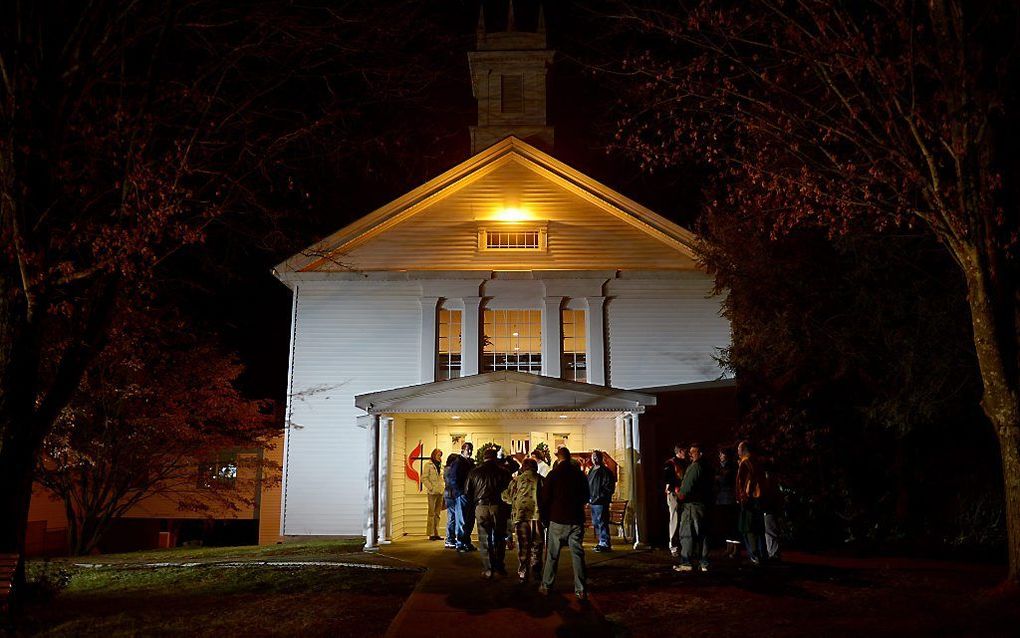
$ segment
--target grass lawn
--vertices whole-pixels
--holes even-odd
[[[672,561],[666,551],[660,550],[610,560],[591,571],[589,582],[600,610],[623,636],[740,636],[800,636],[816,638],[896,636],[961,636],[1020,637],[1020,592],[1000,587],[1006,569],[996,566],[921,560],[872,558],[867,559],[791,554],[785,563],[758,568],[720,558],[713,563],[710,573],[673,573]]]
[[[18,630],[19,635],[63,636],[252,636],[271,635],[316,636],[320,635],[381,636],[421,576],[418,572],[335,567],[220,566],[213,564],[190,567],[140,567],[139,562],[201,562],[283,560],[344,560],[343,554],[351,554],[360,543],[316,542],[264,547],[185,549],[91,557],[88,561],[74,560],[29,563],[29,579],[37,583],[60,573],[70,581],[50,599],[40,594],[38,584],[26,604]],[[95,568],[73,566],[73,561],[114,565]]]
[[[341,555],[361,552],[364,542],[361,538],[340,541],[335,540],[286,543],[274,545],[256,546],[178,548],[58,559],[58,562],[104,564],[183,562],[251,561],[272,560],[342,560]]]

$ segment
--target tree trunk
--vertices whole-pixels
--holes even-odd
[[[15,553],[24,557],[28,515],[32,492],[32,479],[37,450],[21,437],[5,437],[0,454],[0,510],[0,553]],[[22,560],[17,571],[15,580],[16,586],[24,583],[24,561]],[[0,428],[6,429],[12,426],[6,423],[0,423]]]
[[[1008,579],[1020,585],[1020,390],[1016,374],[1011,374],[1006,353],[1015,352],[1017,335],[1004,335],[999,322],[1004,313],[995,305],[996,296],[989,276],[976,255],[972,255],[972,259],[964,261],[964,274],[966,279],[975,347],[983,385],[982,408],[994,428],[1000,447],[1003,475],[1009,568]],[[1010,337],[1015,343],[1006,343]]]

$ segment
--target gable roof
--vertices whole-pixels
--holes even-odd
[[[364,394],[355,397],[355,405],[372,414],[388,413],[470,411],[475,412],[595,411],[630,411],[643,412],[645,406],[655,405],[657,398],[653,395],[515,371],[498,371]]]
[[[691,232],[514,136],[509,136],[438,176],[327,237],[276,266],[274,272],[278,275],[289,272],[311,271],[331,262],[330,256],[359,245],[380,234],[510,162],[515,162],[535,172],[692,259],[696,259],[695,252],[696,236]]]

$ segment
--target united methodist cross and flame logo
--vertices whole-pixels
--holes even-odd
[[[405,462],[405,473],[409,480],[416,481],[419,493],[423,489],[422,480],[424,461],[431,458],[423,456],[423,443],[420,439],[418,444],[407,458]],[[418,468],[415,467],[415,462],[418,462]]]

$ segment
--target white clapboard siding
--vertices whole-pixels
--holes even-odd
[[[283,535],[357,535],[364,532],[368,453],[367,431],[356,426],[356,416],[363,413],[354,406],[354,395],[419,383],[420,308],[417,298],[393,293],[382,296],[301,287],[298,292],[292,375],[291,424],[287,432],[283,529]]]
[[[404,470],[404,461],[411,450],[406,449],[406,429],[402,419],[395,419],[392,426],[391,439],[391,453],[389,462],[390,474],[389,498],[390,508],[390,529],[392,538],[397,539],[405,534],[405,499],[404,484],[407,480]]]
[[[669,280],[641,279],[614,279],[607,284],[606,325],[608,348],[608,381],[611,386],[624,389],[646,388],[718,379],[723,372],[716,359],[720,350],[730,345],[730,323],[720,315],[722,296],[712,296],[713,281],[711,277],[696,270]]]
[[[416,483],[404,477],[401,482],[400,489],[405,498],[404,515],[405,524],[404,534],[412,536],[422,536],[426,535],[427,500],[424,491],[420,492]],[[427,456],[438,446],[435,427],[432,418],[407,418],[406,423],[406,448],[409,454],[421,441],[422,445],[422,455]],[[445,525],[445,517],[441,517],[440,525]],[[418,468],[422,466],[416,463],[414,467]]]
[[[447,197],[440,200],[376,236],[336,256],[335,260],[359,270],[439,270],[602,269],[689,269],[695,266],[690,257],[516,161],[510,161]],[[520,221],[502,230],[548,227],[547,251],[512,251],[478,250],[478,228],[494,226],[481,220],[490,219],[502,208],[511,205],[520,208],[537,221]],[[335,263],[326,262],[321,265],[322,270],[336,269]]]

